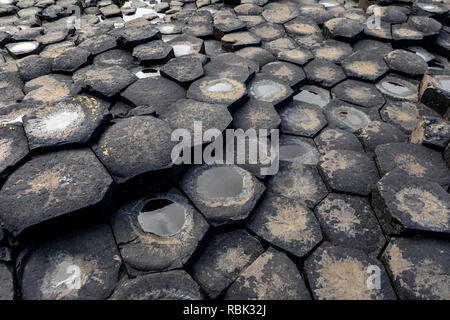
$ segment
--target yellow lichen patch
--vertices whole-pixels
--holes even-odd
[[[237,270],[241,267],[247,265],[250,261],[250,256],[246,254],[244,249],[240,247],[235,248],[228,248],[224,254],[219,255],[218,260],[217,258],[216,264],[221,271],[227,274],[231,274]]]
[[[344,155],[335,150],[332,150],[328,152],[323,156],[323,162],[321,165],[322,169],[325,171],[332,177],[334,172],[336,171],[348,169],[355,165],[357,160],[353,159],[349,159]]]
[[[365,272],[369,266],[356,259],[351,257],[341,258],[336,258],[332,256],[325,250],[323,253],[319,262],[317,271],[319,275],[315,287],[314,292],[320,300],[324,299],[337,300],[372,300],[372,290],[368,289],[366,282],[369,275]]]
[[[396,200],[394,204],[400,211],[408,213],[411,220],[420,225],[425,227],[439,229],[450,229],[450,209],[447,204],[442,202],[433,194],[420,188],[414,187],[406,187],[399,191],[395,196]]]
[[[406,154],[400,154],[395,156],[394,161],[395,164],[402,169],[406,171],[412,175],[418,177],[424,177],[427,171],[425,167],[421,165],[417,158],[413,157],[412,155]]]
[[[331,222],[333,228],[348,235],[352,237],[356,237],[356,230],[360,229],[361,220],[358,218],[357,213],[353,207],[342,199],[335,199],[331,201],[325,201],[321,203],[320,208],[320,215],[323,216],[326,221]]]

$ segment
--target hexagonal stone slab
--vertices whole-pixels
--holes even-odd
[[[362,37],[364,29],[363,25],[360,22],[346,18],[334,18],[329,20],[324,23],[324,34],[329,38],[345,41],[352,43],[358,40]]]
[[[86,50],[90,52],[91,54],[96,55],[106,51],[114,48],[117,46],[117,42],[115,37],[108,35],[101,35],[99,36],[94,38],[88,39],[84,41],[79,44],[78,48]]]
[[[428,67],[427,63],[419,56],[416,54],[406,50],[398,49],[399,50],[394,50],[387,54],[384,58],[389,67],[393,70],[404,74],[408,76],[413,76],[422,77]]]
[[[358,51],[363,51],[368,52],[373,54],[382,55],[383,57],[388,53],[393,50],[391,43],[387,43],[371,39],[363,39],[353,44],[353,49],[355,52]]]
[[[440,72],[436,71],[428,70],[424,76],[421,83],[420,96],[420,101],[431,108],[435,110],[442,115],[447,111],[450,104],[450,72],[446,72],[444,71]]]
[[[371,108],[373,107],[380,108],[385,104],[385,100],[382,94],[372,85],[361,81],[353,80],[345,80],[334,87],[331,91],[335,98],[354,104],[362,106],[362,107]]]
[[[418,97],[418,85],[417,81],[398,75],[390,74],[383,78],[376,84],[376,88],[388,98],[394,100],[417,101]]]
[[[52,68],[52,59],[47,57],[43,57],[39,55],[32,55],[21,59],[16,62],[17,68],[21,77],[22,81],[26,82],[39,77],[46,75],[50,73]]]
[[[275,3],[272,3],[265,6],[262,15],[267,21],[273,23],[282,24],[294,18],[299,14],[297,9],[295,6]]]
[[[100,54],[94,57],[93,64],[99,66],[114,66],[116,65],[125,68],[127,68],[133,64],[133,58],[130,52],[122,49],[113,49]]]
[[[204,77],[192,83],[187,92],[187,97],[190,98],[205,102],[225,105],[232,109],[243,103],[247,97],[247,91],[246,87],[243,83],[230,78],[225,78],[209,76],[210,77]]]
[[[270,248],[261,255],[248,267],[244,270],[233,284],[228,288],[225,298],[227,300],[310,300],[311,298],[304,282],[295,264],[283,253],[272,248]]]
[[[251,219],[247,224],[248,228],[268,242],[293,254],[298,257],[303,257],[309,253],[316,245],[322,241],[322,235],[320,226],[312,211],[305,206],[302,201],[286,198],[282,196],[269,194],[264,198],[263,202],[259,205]]]
[[[223,13],[216,13],[214,16],[214,26],[213,24],[215,38],[219,39],[221,38],[228,33],[242,31],[246,29],[246,24],[242,20],[237,18],[237,16],[230,12]]]
[[[173,49],[176,58],[177,57],[191,54],[200,53],[205,53],[204,40],[188,35],[181,35],[174,38],[167,42]]]
[[[166,62],[175,56],[174,52],[172,47],[161,40],[156,40],[138,46],[134,48],[132,54],[134,59],[141,65],[149,65],[162,63]]]
[[[157,77],[155,78],[146,78],[138,80],[121,93],[121,98],[131,105],[136,107],[141,106],[146,106],[153,107],[158,113],[163,111],[170,105],[180,99],[184,99],[186,92],[178,83],[162,77]]]
[[[420,45],[423,39],[423,33],[419,31],[409,24],[405,23],[403,24],[398,24],[392,25],[392,37],[393,41],[397,42],[398,46],[413,45]]]
[[[312,54],[308,49],[299,47],[299,48],[288,50],[278,52],[277,56],[278,60],[289,62],[300,65],[304,65],[314,58]]]
[[[325,153],[334,149],[339,150],[351,150],[359,152],[364,152],[363,148],[360,142],[357,137],[353,134],[349,132],[337,128],[331,129],[326,127],[319,135],[314,138],[314,141],[320,153]]]
[[[207,293],[210,298],[216,298],[225,289],[236,280],[240,273],[256,259],[264,250],[259,241],[244,230],[240,229],[217,235],[211,239],[202,255],[196,262],[193,267],[193,274],[197,281]]]
[[[431,150],[423,146],[411,143],[390,143],[377,146],[375,150],[376,160],[382,176],[397,167],[408,173],[409,176],[427,179],[437,183],[445,187],[450,183],[450,172],[443,161],[442,156],[439,152]]]
[[[147,43],[154,40],[161,40],[161,35],[160,30],[151,25],[139,26],[135,26],[131,25],[121,28],[117,28],[110,32],[113,36],[117,37],[117,42],[120,47],[129,50],[133,50],[133,48],[141,44]]]
[[[332,191],[351,193],[353,194],[367,196],[379,178],[377,170],[372,158],[364,153],[348,150],[331,150],[321,156],[318,168],[325,182]]]
[[[303,36],[311,35],[312,34],[321,33],[320,29],[314,21],[306,19],[303,17],[298,17],[284,24],[284,26],[288,33],[291,34]]]
[[[336,63],[340,63],[344,59],[350,55],[351,55],[353,50],[351,46],[347,43],[335,40],[326,40],[322,42],[311,47],[311,49],[316,59],[323,59],[332,62]]]
[[[214,32],[212,23],[208,22],[192,22],[182,28],[182,33],[185,34],[196,37],[201,38],[209,38],[213,36]]]
[[[393,280],[393,282],[401,299],[422,300],[448,300],[450,297],[450,293],[448,289],[450,285],[450,280],[448,274],[449,267],[450,243],[445,240],[420,238],[393,238],[386,249],[381,258]]]
[[[183,57],[172,59],[167,63],[160,69],[161,75],[175,81],[180,84],[184,86],[188,86],[192,82],[203,76],[204,72],[202,64],[200,60],[191,58],[192,57],[183,56]]]
[[[374,151],[377,146],[382,144],[400,142],[405,142],[409,139],[407,137],[399,127],[382,121],[372,121],[364,127],[357,132],[357,136],[358,136],[366,151]]]
[[[261,40],[265,42],[275,40],[284,36],[285,34],[285,30],[282,26],[278,24],[268,23],[263,23],[258,25],[251,28],[250,31],[260,38]]]
[[[243,65],[239,66],[231,65],[225,62],[221,61],[217,58],[213,58],[212,61],[208,62],[204,67],[205,75],[209,77],[228,78],[236,80],[243,83],[247,83],[248,81],[254,74],[247,65]]]
[[[76,71],[73,75],[73,79],[74,83],[87,91],[107,99],[111,99],[119,94],[123,90],[138,79],[137,77],[127,70],[118,66],[105,67],[95,66],[90,66]]]
[[[289,50],[295,49],[299,46],[289,37],[284,37],[282,38],[278,38],[274,40],[267,42],[263,43],[262,47],[267,50],[271,51],[275,56],[277,55],[281,52]]]
[[[25,159],[29,152],[28,142],[23,128],[21,124],[15,123],[9,124],[0,124],[0,178],[2,179],[8,175],[15,167]]]
[[[337,127],[346,131],[355,132],[360,129],[367,125],[370,121],[379,119],[378,108],[371,108],[359,107],[342,101],[337,99],[334,99],[324,107],[323,111],[328,121],[330,127]]]
[[[26,163],[14,172],[5,183],[0,193],[0,218],[5,224],[5,228],[13,234],[18,235],[27,228],[82,209],[98,205],[103,201],[113,182],[109,174],[97,159],[92,151],[88,149],[80,149],[55,152],[36,157]]]
[[[302,164],[309,164],[316,165],[319,159],[319,153],[314,143],[314,140],[306,138],[288,135],[280,135],[279,157],[280,161],[294,162]]]
[[[302,102],[294,101],[283,107],[280,113],[281,121],[281,132],[308,137],[314,137],[327,123],[324,115],[320,107]]]
[[[122,183],[141,174],[152,171],[166,169],[172,167],[171,151],[175,144],[171,139],[172,130],[167,122],[156,118],[152,116],[137,116],[125,119],[117,120],[115,124],[107,128],[98,141],[93,147],[94,152],[113,176],[117,182]]]
[[[160,194],[154,197],[140,199],[124,206],[112,216],[112,225],[115,238],[129,274],[135,275],[147,272],[164,271],[173,269],[182,268],[194,253],[208,230],[209,226],[200,213],[192,207],[187,199],[177,192],[170,192],[166,194]]]
[[[258,64],[259,67],[266,65],[268,63],[272,62],[276,59],[275,58],[272,54],[272,53],[265,49],[258,47],[246,47],[236,51],[236,54],[241,57],[251,60]]]
[[[450,141],[450,124],[445,120],[441,118],[435,117],[430,117],[428,116],[423,118],[417,123],[416,127],[412,133],[410,138],[410,142],[417,144],[421,144],[428,147],[434,148],[441,151],[447,146]]]
[[[29,144],[31,150],[42,148],[52,148],[70,144],[81,145],[89,144],[96,136],[110,118],[111,117],[108,111],[109,103],[90,96],[76,96],[53,104],[49,104],[45,106],[38,106],[31,115],[24,117],[23,123]]]
[[[225,105],[221,105],[205,103],[190,99],[182,99],[177,101],[161,114],[161,118],[167,121],[172,129],[182,129],[187,130],[191,133],[191,137],[194,137],[194,121],[201,121],[202,130],[205,132],[210,129],[216,129],[222,132],[226,129],[233,119],[229,111]],[[199,142],[194,139],[191,142],[193,146],[204,143],[203,139]]]
[[[346,74],[350,77],[359,79],[367,81],[376,81],[384,75],[389,69],[383,59],[377,54],[366,51],[358,51],[347,57],[343,60],[342,65]]]
[[[319,249],[306,259],[305,264],[306,275],[309,281],[314,298],[318,300],[392,300],[396,298],[389,279],[383,266],[374,258],[369,257],[366,253],[357,249],[335,246],[328,243],[323,243]],[[375,266],[379,268],[380,282],[381,285],[379,290],[373,289],[369,289],[367,284],[370,274],[368,271],[370,266]]]
[[[281,119],[273,105],[270,103],[253,99],[249,99],[246,103],[235,111],[232,124],[234,128],[240,128],[246,131],[252,128],[256,130],[263,129],[269,130],[278,128],[281,122]]]
[[[14,283],[13,273],[10,267],[9,268],[6,264],[0,263],[0,301],[11,300],[13,300],[15,296],[15,292]]]
[[[111,293],[119,280],[119,270],[122,262],[109,226],[104,224],[88,228],[52,241],[26,248],[19,256],[17,265],[22,296],[25,300],[96,300],[106,299]]]
[[[386,242],[384,235],[375,215],[370,206],[369,201],[365,198],[333,193],[327,196],[315,209],[316,216],[327,239],[336,245],[354,248],[361,250],[373,257],[377,257]]]
[[[249,96],[255,99],[266,102],[271,103],[277,108],[289,102],[292,98],[293,92],[291,88],[285,83],[276,78],[269,76],[265,74],[257,74],[254,78],[250,84],[249,89]]]
[[[272,62],[267,64],[262,67],[261,72],[265,73],[282,81],[288,84],[295,90],[302,86],[305,80],[306,80],[306,76],[302,69],[302,68],[290,63],[276,61],[278,62]]]
[[[312,208],[329,193],[314,165],[304,165],[297,162],[281,162],[279,172],[270,178],[267,187],[267,191],[270,193],[277,194],[292,199],[303,202],[310,208]]]
[[[119,284],[110,299],[113,300],[200,300],[204,299],[203,295],[199,286],[191,277],[188,273],[182,270],[175,270],[167,272],[150,274],[138,277],[129,280],[125,279]]]
[[[89,64],[92,54],[88,51],[77,47],[75,48],[68,48],[63,51],[54,58],[52,68],[53,72],[72,73],[76,70],[80,68]]]
[[[246,219],[265,189],[264,185],[244,169],[233,165],[204,165],[191,167],[181,181],[180,186],[183,191],[203,214],[211,225],[216,226],[235,222]]]
[[[257,36],[250,32],[235,32],[224,35],[221,39],[222,47],[225,51],[236,51],[245,47],[254,46],[258,46],[262,40]]]
[[[330,88],[340,82],[346,78],[346,75],[341,67],[327,60],[321,59],[315,59],[310,62],[304,67],[307,77],[313,83],[326,88]]]
[[[373,207],[383,228],[387,234],[398,234],[406,232],[433,232],[447,234],[450,232],[450,219],[448,214],[450,211],[450,195],[435,182],[409,176],[399,169],[395,169],[384,176],[377,184],[373,194],[372,201]]]

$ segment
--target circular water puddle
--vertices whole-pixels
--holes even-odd
[[[168,199],[152,199],[145,204],[141,210],[137,218],[139,224],[144,231],[161,236],[172,236],[180,232],[185,223],[185,218],[186,208],[179,204]]]

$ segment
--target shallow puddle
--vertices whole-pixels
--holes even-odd
[[[381,86],[385,89],[391,93],[401,96],[405,96],[408,95],[412,93],[412,91],[411,89],[397,83],[395,83],[391,81],[384,81],[386,82],[382,82]]]
[[[273,81],[269,80],[262,80],[252,85],[252,86],[250,90],[254,98],[257,99],[265,101],[269,100],[275,97],[280,94],[283,90],[283,86]]]
[[[213,84],[209,85],[206,86],[206,91],[213,93],[227,93],[231,92],[235,90],[235,87],[229,82],[224,81],[220,82],[217,82]]]
[[[39,45],[39,43],[37,42],[31,41],[29,42],[22,42],[16,43],[11,46],[9,46],[9,50],[15,54],[26,54],[26,53],[34,51]]]
[[[303,102],[315,105],[322,107],[326,105],[329,101],[323,98],[322,96],[311,91],[306,90],[302,90],[302,91],[295,96],[294,95],[294,100]]]
[[[141,227],[145,232],[149,232],[161,236],[171,236],[176,234],[183,228],[185,221],[185,214],[186,210],[185,207],[177,203],[167,199],[155,199],[147,202],[142,209],[138,216],[138,221]]]
[[[242,193],[243,189],[243,180],[241,174],[238,173],[234,167],[226,166],[218,167],[208,169],[199,176],[197,180],[197,192],[203,197],[209,199],[214,198],[231,197],[235,197]]]

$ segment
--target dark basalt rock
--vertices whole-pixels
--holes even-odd
[[[23,128],[20,124],[16,123],[9,124],[0,124],[0,178],[3,180],[12,170],[14,168],[25,159],[29,152],[28,142]]]
[[[263,41],[267,42],[268,41],[272,41],[281,38],[285,36],[285,30],[282,25],[270,23],[264,23],[253,27],[249,30],[257,36]]]
[[[272,248],[269,248],[241,273],[235,282],[229,287],[225,296],[225,300],[310,300],[311,298],[304,282],[295,264],[290,260],[286,254]]]
[[[176,101],[185,97],[186,91],[179,85],[175,82],[162,77],[158,77],[154,78],[147,78],[138,80],[121,93],[121,98],[131,105],[134,106],[145,106],[147,105],[155,108],[156,112],[159,113],[166,109],[170,105]]]
[[[361,144],[355,135],[349,132],[336,128],[333,129],[325,128],[319,135],[314,138],[314,141],[317,146],[320,153],[325,153],[332,150],[350,150],[360,152],[364,152],[363,148]]]
[[[174,53],[172,47],[161,40],[156,40],[138,46],[134,48],[133,53],[133,58],[141,65],[148,65],[155,64],[164,63],[174,57]]]
[[[382,57],[380,57],[378,53],[374,53],[367,51],[358,51],[349,56],[343,60],[342,65],[345,72],[349,77],[367,81],[376,81],[382,77],[389,69]]]
[[[233,165],[204,165],[190,168],[181,181],[180,186],[183,191],[206,218],[211,225],[216,226],[237,222],[246,219],[265,189],[264,185],[244,169]]]
[[[389,172],[377,183],[372,196],[372,205],[383,229],[386,234],[423,233],[428,233],[433,232],[443,234],[449,234],[450,230],[450,221],[448,214],[450,207],[450,195],[440,186],[436,182],[414,177],[413,175],[398,168]]]
[[[110,31],[111,35],[117,38],[117,44],[124,49],[131,50],[138,45],[146,43],[155,40],[161,40],[161,35],[160,31],[156,28],[150,25],[145,26],[127,26]]]
[[[425,300],[448,300],[450,296],[448,290],[449,285],[448,274],[449,264],[448,257],[450,253],[450,246],[447,240],[430,239],[415,237],[417,238],[393,238],[386,249],[381,258],[397,289],[400,299]]]
[[[222,15],[218,15],[217,12],[214,16],[214,22],[213,26],[214,30],[214,34],[217,39],[221,39],[224,35],[228,33],[242,31],[246,29],[246,24],[241,20],[237,18],[234,14],[229,13]]]
[[[418,101],[418,84],[415,80],[397,75],[389,74],[383,78],[376,84],[376,88],[388,98],[392,100]]]
[[[379,119],[378,108],[373,108],[359,107],[342,101],[337,99],[333,99],[322,109],[327,119],[328,123],[330,127],[335,127],[352,132],[355,132],[365,126],[371,121]]]
[[[348,150],[331,150],[322,155],[318,165],[319,171],[324,179],[325,182],[332,191],[339,192],[349,193],[358,195],[367,196],[379,178],[377,170],[372,158],[364,153]]]
[[[83,145],[91,143],[93,139],[104,126],[110,118],[108,110],[110,103],[88,96],[77,96],[79,97],[69,98],[53,104],[48,104],[44,106],[37,106],[33,113],[24,117],[23,124],[28,140],[29,145],[31,150],[42,148],[52,148],[68,144]]]
[[[187,199],[177,192],[173,191],[165,194],[160,194],[155,197],[141,199],[126,205],[113,215],[112,220],[113,232],[129,274],[136,275],[146,272],[165,271],[183,267],[198,248],[209,227],[204,218],[189,203]]]
[[[391,285],[390,281],[382,264],[362,251],[356,249],[339,246],[334,246],[326,242],[310,256],[305,260],[305,267],[306,273],[314,298],[318,300],[352,300],[356,299],[377,300],[392,300],[397,298]],[[379,290],[370,289],[367,284],[370,275],[374,271],[368,272],[370,266],[374,266],[378,267],[381,285]]]
[[[228,73],[227,70],[230,70],[229,74],[232,75],[232,78],[241,79],[240,81],[244,81],[244,75],[247,77],[245,81],[246,81],[256,73],[259,69],[258,63],[254,61],[238,55],[234,53],[224,53],[216,56],[212,58],[210,63],[205,67],[205,71],[220,77],[222,73],[225,77]],[[235,70],[240,68],[242,75],[237,76],[238,72]],[[226,70],[220,70],[220,68],[224,69]]]
[[[234,11],[239,15],[259,15],[263,12],[263,8],[256,4],[248,3],[244,4],[242,4],[235,7],[234,6]]]
[[[118,66],[103,67],[93,65],[76,71],[73,75],[73,80],[76,85],[95,95],[98,95],[107,99],[111,99],[115,97],[123,90],[138,79],[137,77],[127,70]]]
[[[266,102],[271,103],[277,108],[287,103],[292,100],[293,91],[287,84],[280,80],[271,76],[261,73],[256,75],[252,81],[249,86],[249,94],[251,98],[262,101]]]
[[[421,77],[426,72],[428,65],[424,60],[414,53],[404,50],[399,49],[389,52],[384,58],[386,62],[392,70],[402,73],[406,75],[414,77],[414,76]]]
[[[226,51],[236,51],[243,48],[251,46],[258,46],[262,40],[254,34],[250,32],[235,32],[233,33],[229,33],[225,35],[221,38],[222,48]]]
[[[312,208],[329,193],[317,170],[314,165],[306,165],[296,162],[282,162],[278,173],[270,178],[266,192],[283,196],[287,198],[299,201],[305,203],[307,207]]]
[[[440,153],[419,145],[411,143],[390,143],[377,146],[375,150],[377,164],[380,170],[382,176],[389,172],[395,168],[398,167],[404,171],[409,175],[413,177],[427,179],[437,183],[444,187],[448,186],[450,182],[450,172],[444,162]]]
[[[330,102],[331,97],[329,91],[320,87],[308,85],[301,88],[299,93],[293,97],[293,100],[306,103],[317,106],[322,108]]]
[[[197,283],[193,280],[189,274],[181,270],[177,270],[168,272],[151,274],[142,276],[132,279],[124,279],[118,286],[110,299],[113,300],[200,300],[204,299],[203,295],[200,288]]]
[[[195,37],[202,38],[210,38],[214,35],[214,31],[212,23],[208,22],[200,22],[192,23],[192,22],[182,28],[182,33],[185,34]]]
[[[137,116],[129,118],[117,120],[115,124],[106,129],[93,149],[98,157],[113,176],[117,182],[122,183],[134,177],[148,172],[170,168],[172,166],[171,151],[175,143],[170,140],[172,130],[167,122],[156,118],[152,116]]]
[[[26,229],[46,221],[101,204],[110,189],[112,179],[106,170],[89,149],[80,149],[56,152],[36,157],[26,163],[14,172],[5,183],[0,193],[1,218],[5,224],[5,228],[14,235],[18,235]]]
[[[203,76],[204,72],[203,67],[201,61],[190,56],[185,56],[181,57],[172,59],[167,63],[160,69],[161,75],[175,81],[183,86],[188,86],[192,82]]]
[[[319,159],[319,153],[315,145],[314,140],[307,138],[288,135],[280,135],[280,142],[279,153],[280,161],[293,162],[301,164],[310,165],[316,165]]]
[[[321,108],[317,106],[297,101],[293,101],[283,108],[280,113],[281,121],[281,131],[285,133],[309,137],[314,137],[321,129],[327,125],[327,122]]]
[[[38,77],[46,75],[50,73],[52,69],[52,59],[44,57],[37,55],[31,55],[17,61],[16,64],[22,81],[26,82]]]
[[[8,265],[1,263],[0,264],[0,300],[2,301],[9,300],[13,300],[16,294],[15,295],[14,280],[13,273],[11,269]]]
[[[422,42],[424,36],[422,32],[419,31],[410,25],[411,24],[398,24],[392,25],[392,39],[398,46],[402,46],[418,44]]]
[[[373,152],[378,145],[389,143],[406,142],[408,139],[407,135],[397,126],[381,121],[372,121],[364,127],[357,131],[357,135],[362,143],[366,151],[370,151]]]
[[[429,17],[423,16],[411,16],[408,21],[408,25],[409,24],[414,28],[419,31],[423,33],[424,37],[435,37],[440,34],[439,33],[442,27],[441,23],[435,19]]]
[[[327,196],[315,209],[316,216],[327,239],[336,245],[358,249],[363,251],[370,256],[377,257],[386,242],[384,235],[375,215],[370,206],[369,201],[365,198],[333,193]]]
[[[302,86],[306,79],[306,75],[300,67],[290,63],[286,62],[282,62],[276,61],[278,62],[272,62],[267,64],[262,67],[261,72],[278,79],[286,83],[295,90]]]
[[[367,108],[380,108],[385,104],[385,100],[381,93],[372,85],[361,81],[353,80],[345,80],[334,87],[331,91],[333,96],[338,99],[354,104]]]
[[[126,69],[133,64],[133,59],[132,55],[128,51],[120,49],[113,49],[100,54],[94,57],[93,61],[93,65],[106,67],[113,66],[117,66],[122,67]]]
[[[304,65],[313,59],[313,55],[312,54],[308,49],[299,47],[299,48],[288,50],[278,52],[277,57],[278,60],[289,62],[300,65]]]
[[[234,53],[239,56],[245,58],[254,62],[259,66],[257,67],[261,67],[271,62],[275,61],[275,57],[269,51],[262,48],[256,47],[247,47],[239,50]]]
[[[281,119],[273,105],[270,103],[253,99],[249,99],[249,101],[235,111],[232,124],[234,128],[240,128],[246,131],[252,128],[256,130],[265,129],[269,130],[278,128],[281,122]]]
[[[54,103],[68,98],[78,93],[81,90],[73,84],[71,76],[59,74],[50,74],[48,75],[42,76],[29,81],[25,85],[23,89],[26,95],[23,99],[23,102],[39,105],[50,103]]]
[[[122,263],[109,226],[105,225],[98,225],[49,242],[26,248],[20,255],[17,263],[19,282],[21,286],[22,298],[26,300],[34,300],[38,299],[49,300],[93,300],[106,299],[112,292],[119,278],[119,270]]]
[[[242,104],[247,98],[247,90],[245,85],[241,82],[230,78],[212,76],[208,76],[196,81],[191,84],[187,92],[187,97],[193,99],[209,103],[222,104],[227,106],[228,108],[233,109]]]
[[[262,15],[268,22],[272,23],[283,24],[290,20],[294,18],[299,14],[298,10],[295,6],[291,5],[275,3],[270,3],[264,7],[264,11],[263,11]]]
[[[447,146],[450,140],[450,124],[445,120],[441,118],[435,117],[425,117],[417,123],[416,127],[412,133],[410,138],[410,142],[417,144],[421,144],[428,147],[434,148],[441,151]]]
[[[75,48],[69,48],[65,50],[58,55],[53,59],[53,63],[52,68],[53,72],[72,73],[76,70],[86,65],[90,62],[91,54],[89,51],[77,47]]]
[[[325,22],[323,30],[326,37],[338,40],[340,40],[352,43],[358,40],[362,37],[364,30],[363,25],[357,21],[345,18],[334,18]]]
[[[193,275],[196,280],[203,288],[210,298],[216,298],[225,289],[236,280],[241,272],[253,262],[264,250],[259,241],[244,230],[239,229],[227,233],[219,234],[212,238],[202,255],[193,266]]]
[[[117,42],[115,37],[108,35],[105,34],[91,39],[88,39],[84,41],[79,44],[78,48],[83,49],[90,52],[91,54],[96,55],[115,48],[117,46]]]
[[[442,115],[449,109],[450,103],[450,72],[446,71],[436,71],[429,69],[427,73],[424,76],[420,85],[420,101],[426,105],[433,109]]]
[[[179,35],[166,43],[171,46],[174,51],[175,57],[178,57],[191,54],[200,53],[204,53],[205,51],[204,40],[188,35]]]
[[[306,19],[303,17],[298,17],[284,24],[286,31],[290,34],[302,36],[314,35],[315,34],[321,33],[321,31],[317,24],[314,21]]]
[[[353,51],[351,46],[347,43],[339,41],[333,40],[327,40],[311,47],[311,50],[317,59],[322,59],[330,61],[330,62],[339,63],[344,59],[350,55],[351,55]]]
[[[363,39],[353,44],[353,48],[354,52],[360,51],[364,51],[379,56],[383,56],[387,54],[391,51],[393,50],[391,43],[387,43],[375,40],[369,39]]]
[[[272,52],[272,54],[276,56],[281,52],[289,50],[296,49],[298,46],[294,40],[293,40],[289,37],[284,37],[282,38],[278,38],[278,39],[263,43],[262,47],[267,50],[271,52]]]
[[[306,255],[317,245],[322,241],[322,235],[320,226],[312,211],[306,207],[302,201],[287,198],[277,195],[268,195],[258,207],[251,219],[247,224],[248,228],[268,242],[289,252],[300,258]]]
[[[314,59],[305,66],[304,69],[308,79],[315,84],[328,88],[332,87],[346,78],[346,76],[342,68],[334,63],[327,60],[321,59]]]

